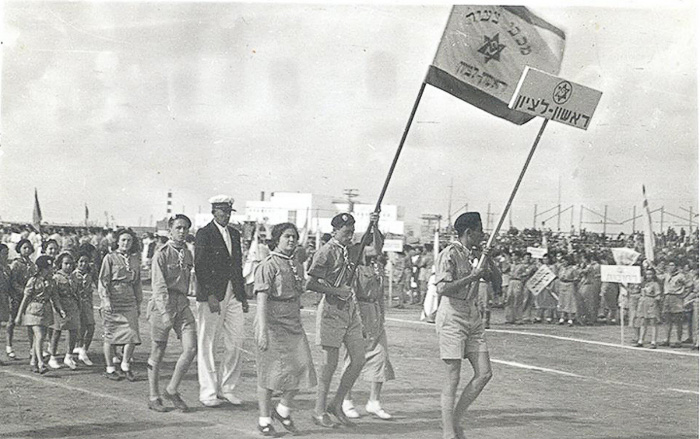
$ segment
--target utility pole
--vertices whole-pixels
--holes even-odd
[[[453,178],[452,176],[449,188],[450,189],[449,193],[448,208],[448,217],[447,215],[448,224],[452,225],[451,213],[452,215],[452,207],[451,209],[452,204],[453,184]]]
[[[491,205],[492,204],[488,203],[487,208],[487,221],[486,226],[487,230],[490,230],[491,216]]]
[[[561,231],[560,225],[561,223],[561,175],[559,175],[558,186],[558,205],[557,226],[557,231]]]
[[[608,205],[605,205],[603,223],[603,232],[604,236],[606,236],[607,224],[607,217]]]
[[[572,203],[571,208],[571,214],[570,229],[574,227],[574,206]]]
[[[632,233],[634,234],[636,231],[636,205],[633,206],[632,226]]]
[[[348,202],[348,209],[350,213],[354,213],[354,201],[353,201],[358,195],[358,189],[345,189],[343,192]]]
[[[537,204],[534,205],[533,222],[533,229],[537,229],[536,221],[537,219]]]
[[[660,216],[660,231],[663,235],[664,229],[663,230],[664,219],[664,206],[661,207]]]
[[[579,234],[581,233],[582,229],[582,223],[584,207],[581,203],[580,209],[579,222]]]

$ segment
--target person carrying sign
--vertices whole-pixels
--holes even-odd
[[[475,269],[472,264],[474,254],[472,249],[480,245],[483,234],[481,219],[479,212],[465,212],[456,219],[454,227],[458,235],[458,240],[451,243],[438,256],[436,267],[436,279],[438,295],[442,296],[436,318],[436,327],[441,358],[445,366],[446,378],[441,397],[443,432],[444,439],[463,438],[464,434],[459,422],[468,407],[478,396],[492,377],[492,372],[488,349],[484,335],[484,327],[476,303],[479,279],[489,276],[500,276],[489,256],[488,247],[482,252],[488,262],[485,267]],[[464,389],[456,404],[455,400],[460,378],[462,359],[468,359],[474,371],[474,376]]]

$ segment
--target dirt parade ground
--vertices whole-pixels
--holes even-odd
[[[502,310],[496,310],[491,329],[486,332],[495,376],[463,420],[468,437],[495,438],[698,438],[698,353],[687,349],[652,349],[631,347],[631,329],[626,328],[627,345],[620,346],[620,326],[573,327],[554,325],[505,326]],[[66,368],[40,375],[29,372],[26,333],[22,328],[16,347],[18,359],[0,368],[0,438],[174,438],[236,438],[259,437],[256,427],[257,416],[255,358],[252,334],[253,307],[247,317],[244,371],[239,396],[245,401],[241,408],[229,404],[216,408],[204,408],[198,401],[196,362],[190,369],[180,390],[191,411],[159,413],[147,410],[148,390],[145,367],[150,344],[145,316],[140,317],[143,344],[136,349],[135,370],[140,376],[139,382],[114,382],[103,378],[99,322],[91,352],[95,365],[72,371]],[[440,388],[443,382],[443,365],[439,359],[434,325],[418,321],[419,308],[389,310],[387,321],[390,355],[398,378],[384,385],[383,405],[395,418],[384,422],[363,413],[368,394],[368,384],[358,380],[353,397],[362,417],[354,428],[322,429],[311,422],[315,390],[301,391],[293,414],[303,437],[318,438],[375,437],[418,438],[440,438]],[[315,313],[311,294],[304,298],[303,322],[316,360],[321,350],[312,343]],[[181,348],[172,334],[160,382],[164,386]],[[463,367],[461,388],[472,376],[467,362]],[[337,373],[332,387],[337,385]]]

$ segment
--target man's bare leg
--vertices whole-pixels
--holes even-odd
[[[492,372],[489,354],[488,352],[467,352],[467,358],[471,364],[474,371],[474,375],[470,381],[465,387],[455,407],[453,417],[454,427],[458,438],[463,436],[459,423],[463,417],[467,409],[471,404],[479,395],[492,377]]]
[[[454,425],[455,400],[460,378],[461,365],[462,361],[458,359],[444,359],[446,375],[446,379],[442,389],[441,400],[441,406],[443,426],[443,439],[454,439],[456,436]]]

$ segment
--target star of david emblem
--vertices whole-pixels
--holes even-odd
[[[566,103],[570,99],[572,92],[572,85],[567,81],[561,81],[555,88],[553,95],[553,99],[555,103],[560,105]]]
[[[485,65],[492,59],[500,62],[500,55],[503,50],[506,46],[504,44],[500,44],[499,37],[498,33],[491,38],[484,36],[484,43],[478,50],[478,52],[486,56],[484,63]]]

